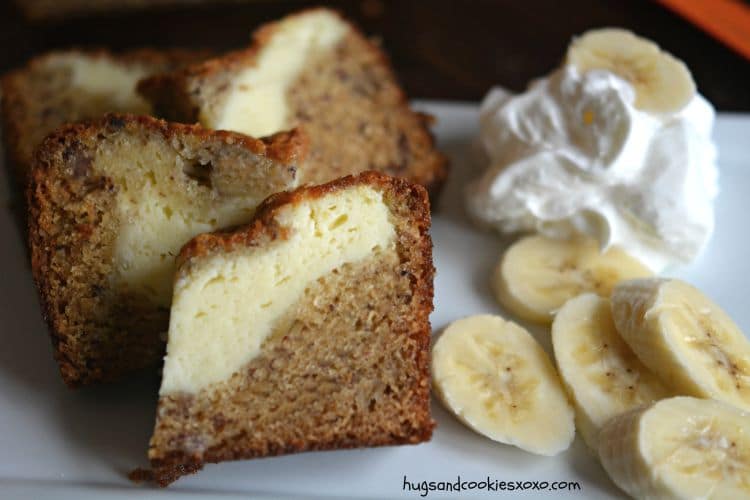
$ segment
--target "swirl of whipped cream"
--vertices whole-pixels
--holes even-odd
[[[472,217],[505,233],[535,231],[554,238],[569,238],[582,233],[596,238],[602,247],[619,246],[657,272],[673,265],[689,263],[698,255],[711,236],[714,225],[713,201],[718,193],[717,152],[710,137],[715,113],[711,105],[697,92],[684,108],[674,113],[664,114],[647,113],[634,107],[635,92],[631,84],[608,70],[591,70],[581,74],[574,66],[564,66],[547,77],[533,82],[525,93],[513,95],[498,89],[491,90],[482,104],[480,117],[481,141],[490,159],[490,167],[467,188],[467,206]]]

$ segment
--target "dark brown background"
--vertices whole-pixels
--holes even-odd
[[[300,7],[322,3],[340,9],[359,23],[367,33],[380,36],[410,97],[479,100],[492,84],[501,84],[520,91],[529,79],[545,74],[558,63],[570,37],[589,28],[610,25],[626,27],[654,40],[686,62],[691,69],[701,92],[721,110],[750,111],[750,62],[651,0],[366,0],[325,2],[257,0],[253,2],[226,3],[221,6],[198,5],[116,13],[63,20],[28,22],[10,2],[0,4],[0,73],[22,64],[33,54],[60,47],[96,45],[122,49],[143,46],[178,46],[207,47],[224,50],[246,45],[252,28],[262,22],[273,19]]]

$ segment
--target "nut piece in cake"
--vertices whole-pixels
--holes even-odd
[[[429,440],[434,425],[429,410],[429,353],[433,274],[427,193],[421,186],[372,172],[273,196],[262,204],[251,223],[235,232],[200,235],[184,247],[179,257],[156,424],[149,451],[154,479],[163,486],[207,463],[312,450],[413,443]]]
[[[198,122],[207,128],[231,130],[257,136],[261,136],[296,127],[303,127],[311,138],[311,167],[302,181],[316,183],[326,182],[344,175],[373,170],[405,178],[425,186],[432,192],[437,190],[447,174],[446,159],[435,149],[433,139],[428,129],[430,118],[411,110],[404,94],[398,85],[387,58],[380,48],[334,11],[317,8],[303,11],[264,26],[255,32],[251,47],[169,73],[148,78],[139,84],[139,91],[153,103],[158,114],[177,121]]]
[[[156,364],[163,353],[163,341],[159,338],[167,329],[176,256],[183,244],[197,234],[247,222],[260,202],[270,194],[297,186],[299,172],[305,169],[306,138],[298,132],[283,133],[261,141],[233,133],[207,131],[198,126],[171,124],[148,117],[109,115],[103,119],[67,126],[48,137],[38,151],[29,186],[29,224],[32,265],[64,381],[72,386],[113,379],[130,370]]]
[[[154,73],[173,70],[187,63],[193,63],[205,58],[208,54],[204,52],[176,50],[159,51],[144,49],[114,55],[105,50],[89,51],[68,50],[51,52],[32,59],[27,65],[4,76],[2,80],[2,121],[6,152],[19,182],[25,183],[35,149],[49,133],[63,124],[91,118],[98,118],[108,112],[147,114],[151,112],[151,105],[134,91],[139,80]]]

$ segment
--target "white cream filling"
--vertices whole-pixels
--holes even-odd
[[[359,261],[395,245],[395,229],[390,219],[390,212],[380,192],[365,185],[284,207],[275,219],[290,232],[287,239],[278,239],[267,245],[243,248],[227,254],[219,254],[197,261],[189,271],[176,282],[169,329],[167,351],[160,394],[180,392],[194,393],[211,384],[226,380],[259,354],[263,341],[273,330],[278,321],[302,296],[306,288],[314,281],[346,263]]]
[[[118,279],[127,289],[147,296],[157,305],[168,307],[171,300],[175,267],[175,258],[184,244],[198,234],[247,222],[252,217],[255,207],[262,201],[252,197],[230,199],[223,203],[199,203],[188,194],[170,199],[160,195],[157,186],[147,185],[133,199],[127,194],[122,195],[118,208],[121,224],[115,248],[115,263]]]
[[[247,222],[252,216],[265,193],[247,192],[242,195],[222,195],[199,185],[191,179],[169,178],[182,173],[166,161],[158,162],[152,160],[164,153],[158,148],[150,148],[146,144],[142,150],[110,148],[99,153],[99,161],[121,166],[117,169],[112,168],[110,173],[119,187],[117,202],[119,228],[114,250],[114,280],[125,290],[145,295],[157,305],[168,307],[171,301],[175,267],[175,258],[184,244],[197,234]],[[123,165],[122,158],[127,158],[127,164]]]
[[[291,17],[280,22],[262,50],[258,55],[256,65],[241,72],[233,81],[228,96],[215,120],[206,113],[201,113],[200,120],[203,125],[216,129],[231,130],[257,137],[269,135],[288,128],[289,119],[286,98],[287,91],[310,59],[317,54],[332,49],[343,37],[349,28],[337,15],[326,11],[314,11],[309,13]]]
[[[71,72],[71,86],[77,90],[111,102],[119,109],[148,112],[151,106],[135,91],[138,81],[148,75],[147,69],[136,65],[125,66],[112,61],[105,57],[69,55],[60,57],[52,64],[67,67]]]

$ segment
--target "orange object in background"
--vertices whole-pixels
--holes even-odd
[[[657,1],[699,27],[750,60],[750,6],[737,0],[657,0]]]

